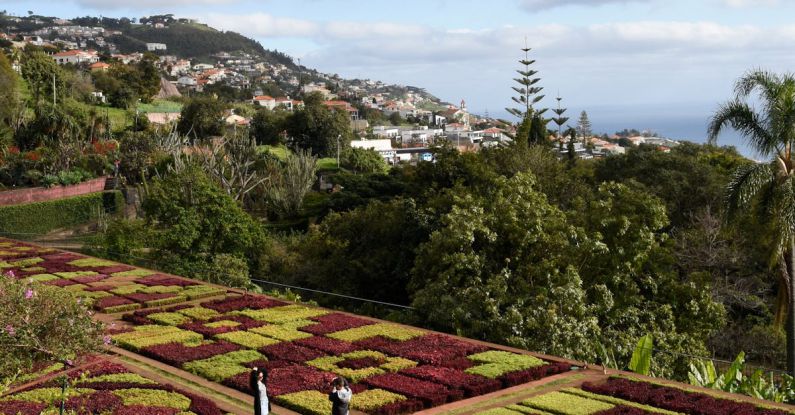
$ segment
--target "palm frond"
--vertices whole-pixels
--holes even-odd
[[[752,147],[761,154],[768,155],[774,154],[781,149],[781,144],[777,139],[777,137],[772,135],[768,129],[767,122],[746,103],[739,100],[734,100],[721,105],[713,116],[708,128],[709,143],[713,145],[716,143],[718,135],[722,132],[725,127],[729,126],[744,135]]]
[[[767,188],[774,187],[770,185],[775,183],[775,172],[774,167],[770,164],[753,164],[738,168],[729,184],[727,185],[726,202],[728,217],[732,217],[742,210],[748,208],[752,200],[760,193],[764,193]]]

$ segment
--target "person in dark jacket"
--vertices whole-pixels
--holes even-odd
[[[332,403],[332,415],[349,415],[349,405],[352,398],[352,392],[346,380],[341,377],[337,377],[332,382],[332,390],[329,395],[329,399]]]
[[[267,382],[267,370],[255,367],[251,369],[250,380],[250,386],[254,400],[254,411],[255,415],[267,415],[270,413],[271,407],[270,401],[268,397],[266,384]]]

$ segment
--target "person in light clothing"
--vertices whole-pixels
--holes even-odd
[[[267,382],[267,371],[264,369],[259,369],[255,367],[251,370],[250,381],[250,386],[254,399],[254,411],[255,415],[268,415],[271,408],[270,401],[268,397],[266,384]]]
[[[332,403],[332,415],[349,415],[349,405],[352,398],[352,392],[346,380],[341,377],[337,377],[332,382],[332,390],[329,395],[329,399]]]

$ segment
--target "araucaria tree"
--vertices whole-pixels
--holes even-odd
[[[588,115],[586,111],[582,111],[579,118],[577,128],[578,135],[583,139],[583,142],[587,144],[588,138],[590,138],[592,134],[592,127]]]
[[[521,121],[514,138],[517,143],[531,143],[538,144],[543,143],[546,139],[546,125],[548,121],[543,117],[543,113],[548,109],[536,109],[532,106],[541,101],[545,96],[540,94],[544,88],[536,85],[541,78],[536,76],[539,72],[530,68],[536,61],[529,59],[529,54],[530,48],[526,47],[521,50],[525,53],[524,59],[519,61],[523,68],[515,71],[521,76],[513,79],[518,85],[511,88],[518,94],[511,99],[521,107],[517,108],[506,108],[507,111],[521,120]]]
[[[715,114],[709,126],[710,142],[714,142],[725,127],[731,127],[743,134],[751,148],[772,159],[767,163],[753,164],[739,168],[727,189],[727,202],[730,215],[741,209],[748,210],[771,230],[773,243],[770,247],[771,265],[779,270],[778,288],[785,293],[778,298],[787,299],[778,303],[776,321],[780,325],[786,315],[787,369],[791,374],[795,374],[795,285],[794,279],[795,275],[795,159],[792,154],[795,143],[795,75],[789,73],[781,75],[760,70],[747,73],[735,85],[735,98],[721,106]],[[749,98],[757,98],[762,108],[758,110],[748,103]]]

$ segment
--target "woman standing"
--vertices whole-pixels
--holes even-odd
[[[271,407],[267,392],[266,381],[267,383],[267,371],[264,369],[259,369],[255,367],[251,370],[250,381],[250,386],[254,399],[254,411],[255,415],[268,415],[270,411]]]
[[[352,398],[352,392],[346,380],[341,377],[337,377],[332,382],[332,391],[329,396],[329,399],[332,403],[332,415],[349,415],[349,405]]]

